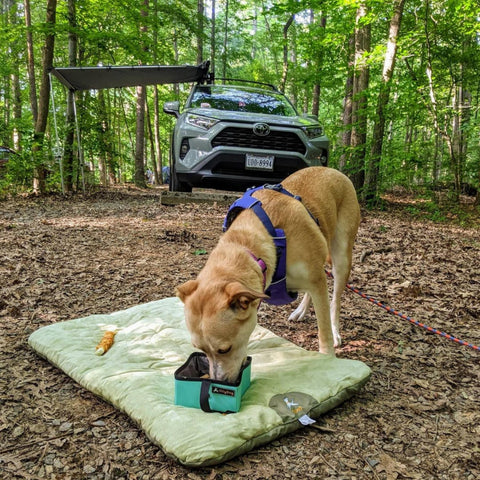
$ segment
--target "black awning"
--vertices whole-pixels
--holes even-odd
[[[197,66],[186,65],[176,66],[113,66],[79,67],[52,68],[51,73],[57,77],[59,81],[71,90],[88,90],[146,85],[200,82],[207,78],[209,62],[205,62]]]

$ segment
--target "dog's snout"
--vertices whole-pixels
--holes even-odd
[[[219,364],[215,364],[214,369],[214,378],[221,381],[232,382],[230,381],[236,380],[231,378],[231,375],[229,375],[229,372],[225,370],[223,365]]]
[[[222,381],[226,380],[222,366],[219,364],[210,362],[210,377],[216,380]]]
[[[237,380],[239,371],[227,371],[224,366],[220,363],[214,362],[216,363],[210,362],[210,378],[220,381],[223,381],[233,383]]]

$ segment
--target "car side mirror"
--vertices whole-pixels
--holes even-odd
[[[180,111],[179,113],[180,106],[179,101],[172,101],[168,102],[165,102],[163,108],[164,113],[170,114],[175,116],[177,119],[180,115]]]

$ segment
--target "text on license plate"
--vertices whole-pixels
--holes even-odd
[[[273,170],[274,164],[274,155],[265,155],[265,156],[250,154],[246,154],[245,169],[268,170]]]

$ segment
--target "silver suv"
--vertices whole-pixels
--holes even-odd
[[[273,88],[221,84],[198,84],[193,87],[182,113],[178,102],[166,102],[163,111],[178,117],[172,136],[170,158],[170,190],[188,192],[197,187],[242,191],[250,187],[271,183],[279,183],[293,172],[308,166],[327,165],[329,141],[315,116],[299,115],[286,96]]]

